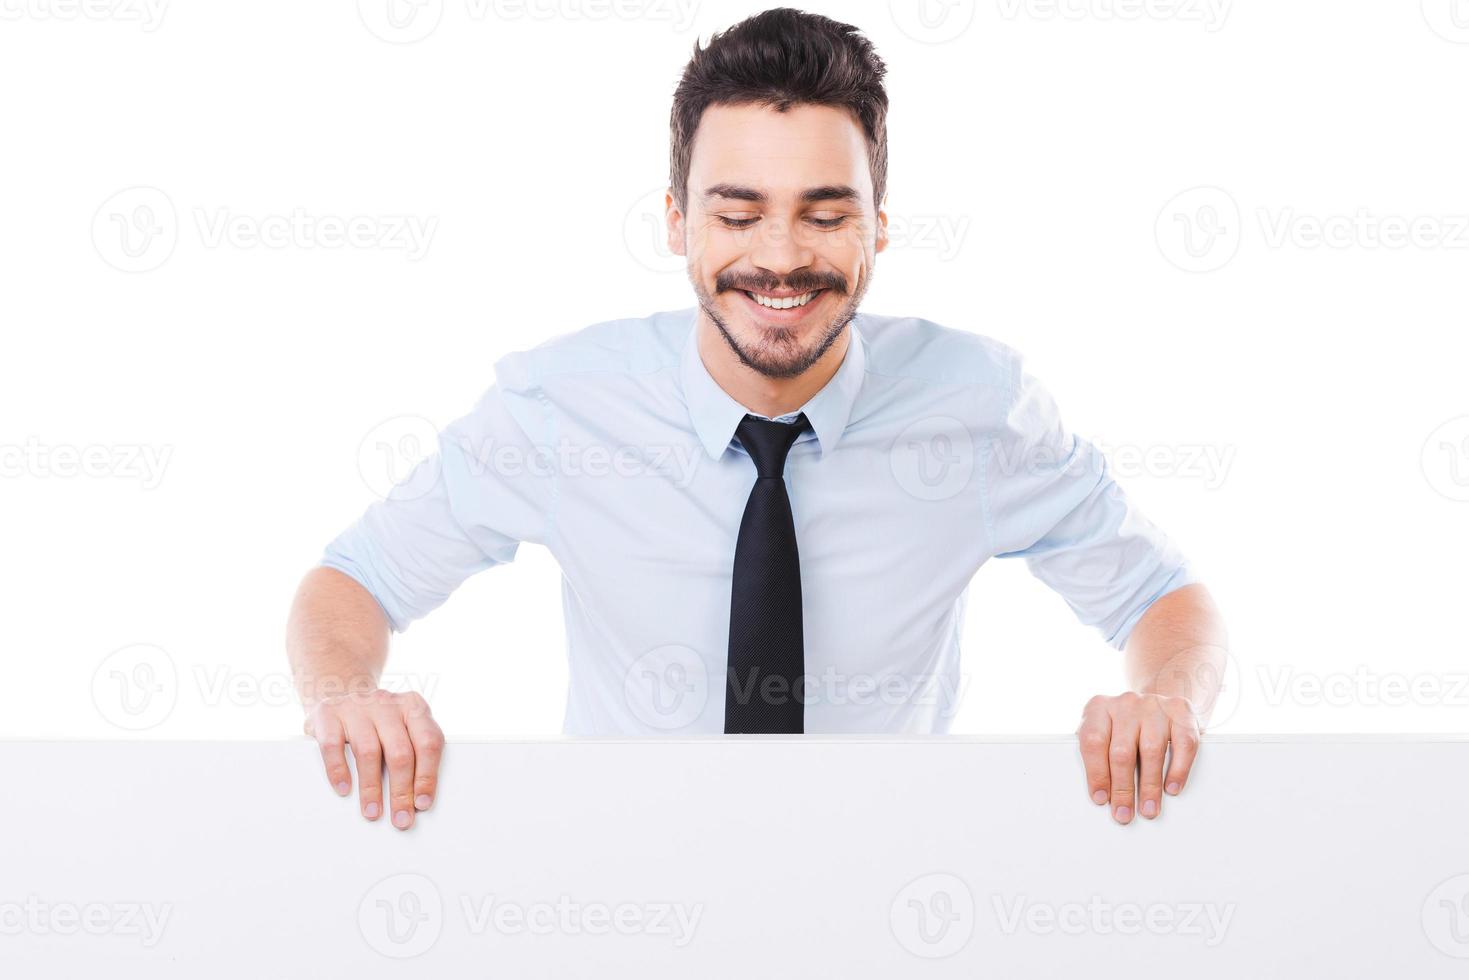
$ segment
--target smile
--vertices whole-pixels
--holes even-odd
[[[814,290],[794,296],[772,296],[765,294],[748,291],[742,291],[750,298],[762,306],[772,309],[787,309],[805,306],[823,290]]]
[[[757,320],[766,324],[782,326],[793,326],[802,323],[811,312],[822,305],[820,301],[829,289],[823,288],[795,295],[775,296],[742,290],[734,290],[743,297],[743,302]]]

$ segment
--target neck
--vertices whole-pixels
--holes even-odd
[[[698,330],[698,350],[702,361],[711,376],[728,395],[751,412],[772,418],[795,411],[800,408],[827,384],[844,361],[852,331],[845,328],[824,354],[804,372],[792,378],[770,378],[748,367],[729,346],[711,321],[701,311]]]

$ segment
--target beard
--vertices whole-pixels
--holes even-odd
[[[742,290],[771,291],[783,288],[804,291],[823,289],[828,291],[810,302],[821,302],[829,296],[838,301],[838,307],[826,322],[803,325],[801,329],[812,337],[803,345],[800,331],[789,327],[775,326],[750,327],[737,325],[734,321],[743,321],[746,315],[743,311],[731,317],[721,313],[713,296],[703,286],[690,268],[690,278],[700,307],[715,325],[726,344],[746,367],[767,378],[788,379],[804,373],[828,351],[854,317],[870,280],[870,274],[862,276],[855,291],[849,293],[846,278],[836,274],[817,276],[798,274],[782,280],[774,276],[720,274],[715,280],[716,295],[730,294],[735,303],[744,302],[736,294]]]

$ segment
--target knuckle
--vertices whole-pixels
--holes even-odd
[[[1140,740],[1139,747],[1139,751],[1143,754],[1149,756],[1156,756],[1160,755],[1165,751],[1167,743],[1164,741],[1152,738],[1148,738]]]
[[[1124,764],[1132,762],[1135,758],[1133,749],[1124,745],[1122,746],[1113,746],[1109,753],[1109,757],[1112,762],[1120,764]]]
[[[364,712],[359,704],[344,702],[330,710],[330,717],[335,718],[340,726],[349,729],[353,726],[359,724],[364,717]]]
[[[411,748],[396,745],[385,752],[385,759],[390,768],[406,768],[414,762],[414,754]]]
[[[439,752],[444,746],[445,740],[442,732],[435,727],[426,731],[418,737],[417,742],[424,750],[432,752]]]
[[[1089,729],[1079,734],[1080,743],[1084,749],[1100,752],[1107,749],[1109,741],[1106,735],[1096,729]]]

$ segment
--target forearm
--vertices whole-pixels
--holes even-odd
[[[1133,628],[1125,648],[1126,673],[1130,689],[1139,693],[1188,698],[1193,706],[1202,726],[1206,724],[1220,689],[1227,657],[1228,639],[1223,618],[1204,585],[1195,583],[1177,589],[1161,597],[1152,604]]]
[[[351,577],[329,567],[317,567],[308,572],[299,586],[288,617],[286,642],[287,652],[298,694],[307,708],[323,698],[354,691],[369,691],[375,689],[387,659],[390,631],[386,617],[372,595]]]

